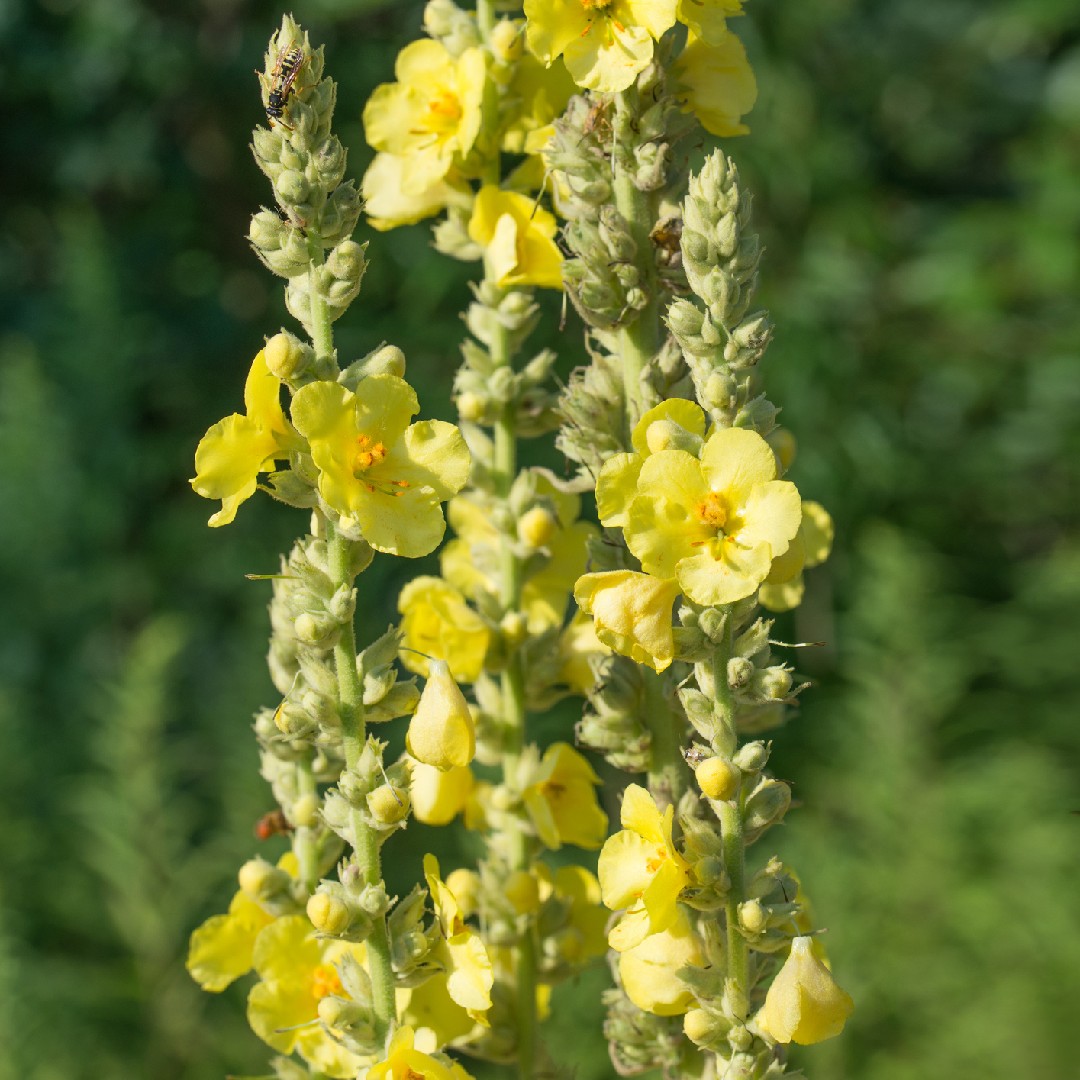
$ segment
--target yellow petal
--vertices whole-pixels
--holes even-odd
[[[649,456],[654,450],[650,448],[648,438],[649,430],[654,423],[667,422],[675,424],[693,436],[703,437],[705,432],[705,415],[703,409],[695,402],[680,398],[671,398],[663,401],[646,412],[635,427],[632,436],[632,441],[635,451],[643,458]]]
[[[473,720],[466,701],[444,661],[432,660],[430,664],[430,675],[408,728],[406,743],[410,755],[420,761],[443,770],[468,765],[475,753],[475,734]]]
[[[619,959],[619,975],[625,991],[632,1002],[645,1011],[662,1016],[678,1015],[686,1011],[695,1001],[693,993],[677,973],[681,967],[700,966],[705,962],[701,947],[684,910],[680,908],[678,915],[666,930],[651,935],[635,947],[623,952]]]
[[[445,771],[418,761],[413,761],[411,766],[410,794],[414,818],[423,823],[433,825],[445,825],[464,810],[474,783],[471,770],[464,766],[457,766]]]
[[[691,111],[707,131],[720,137],[729,137],[747,134],[750,129],[741,118],[752,109],[757,97],[757,84],[742,44],[736,35],[729,31],[715,36],[712,42],[697,39],[692,34],[674,66],[675,77],[683,89],[684,111]]]
[[[759,1024],[777,1041],[782,1043],[795,1042],[805,1046],[839,1035],[853,1009],[852,998],[836,984],[828,968],[814,955],[811,937],[801,936],[793,939],[790,954],[767,992],[763,1007],[757,1018]]]
[[[701,470],[708,488],[716,492],[723,492],[733,505],[743,503],[755,486],[776,479],[776,458],[767,442],[755,431],[738,428],[722,428],[713,432],[705,442],[701,457]]]
[[[637,491],[637,484],[642,464],[642,457],[637,454],[624,454],[614,455],[604,463],[597,478],[596,491],[597,513],[601,524],[608,527],[622,527],[626,525],[629,506]]]

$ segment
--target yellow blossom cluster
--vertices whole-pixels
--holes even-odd
[[[300,473],[315,472],[317,496],[326,510],[347,527],[355,529],[374,549],[408,557],[424,556],[438,545],[446,528],[441,504],[459,491],[468,478],[471,456],[457,427],[444,421],[409,422],[420,408],[414,390],[402,377],[380,373],[360,380],[355,392],[337,382],[314,381],[298,389],[291,400],[291,423],[281,405],[281,380],[268,370],[265,349],[255,356],[245,386],[246,415],[234,414],[210,428],[197,447],[194,488],[201,496],[222,501],[222,508],[209,519],[214,527],[232,522],[238,506],[256,491],[259,475],[273,470],[278,460],[296,458]]]

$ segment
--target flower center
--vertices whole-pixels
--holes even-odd
[[[647,860],[646,865],[648,871],[653,874],[657,873],[661,867],[668,860],[668,854],[666,848],[658,845],[654,850],[653,856]]]
[[[697,507],[698,516],[702,523],[721,529],[728,523],[728,511],[720,494],[710,491],[706,497]]]
[[[320,1000],[330,995],[340,993],[343,988],[339,977],[335,969],[328,965],[317,965],[312,972],[311,991],[316,1000]]]
[[[428,119],[427,126],[430,131],[451,134],[458,128],[463,112],[460,100],[457,95],[448,90],[442,90],[431,97],[428,101]]]
[[[354,454],[352,464],[353,477],[357,477],[372,466],[382,461],[387,456],[387,450],[381,442],[373,442],[367,435],[361,434],[356,439],[358,449]]]
[[[587,11],[603,11],[612,5],[613,0],[580,0],[582,7]]]

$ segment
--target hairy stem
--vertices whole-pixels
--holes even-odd
[[[518,943],[517,968],[518,1066],[520,1080],[532,1080],[535,1068],[538,1017],[536,1010],[537,962],[533,927],[529,924]],[[503,778],[515,776],[525,741],[526,708],[525,697],[525,674],[520,650],[515,646],[501,678],[504,731]],[[517,427],[513,406],[507,406],[494,425],[494,478],[497,495],[506,503],[517,471]],[[522,567],[511,538],[503,536],[500,552],[500,592],[504,613],[519,612],[521,607]],[[527,837],[520,828],[515,828],[510,840],[512,870],[528,870],[530,862]],[[490,344],[491,357],[497,366],[510,366],[511,359],[506,331],[499,326],[494,332]]]
[[[742,812],[742,792],[730,801],[715,803],[721,824],[723,862],[730,885],[725,907],[728,975],[745,994],[749,992],[749,951],[747,941],[738,928],[738,908],[745,898],[745,848]],[[723,638],[713,656],[713,675],[716,716],[725,744],[733,748],[737,743],[734,694],[729,683],[727,670],[732,650],[732,617],[728,613]]]

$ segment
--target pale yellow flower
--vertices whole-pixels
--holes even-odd
[[[456,766],[443,770],[414,759],[411,763],[410,774],[410,792],[413,814],[418,821],[432,825],[446,825],[465,808],[474,784],[473,774],[467,766]]]
[[[813,939],[808,936],[794,937],[788,958],[768,989],[763,1007],[754,1020],[757,1026],[778,1042],[809,1045],[839,1035],[853,1009],[852,998],[836,984],[829,970],[813,952]]]
[[[579,86],[606,93],[625,90],[652,59],[653,45],[675,22],[677,0],[524,0],[528,47],[540,60],[549,65],[561,54],[569,72]]]
[[[428,657],[445,660],[455,680],[473,683],[480,675],[491,638],[491,629],[478,613],[469,606],[461,592],[442,578],[421,575],[409,582],[399,594],[398,609],[402,616],[401,628],[408,651],[404,651],[401,658],[404,665],[410,670],[426,676],[429,670]]]
[[[486,274],[488,279],[503,287],[532,286],[562,289],[561,267],[563,258],[555,242],[557,224],[553,215],[539,206],[533,198],[492,185],[484,185],[477,194],[468,228],[469,237],[483,249]]]
[[[726,32],[711,42],[691,36],[685,48],[675,63],[674,74],[682,89],[681,97],[685,111],[693,112],[703,127],[713,135],[727,137],[747,134],[750,129],[741,119],[754,107],[757,96],[757,84],[742,43],[734,33]]]
[[[467,703],[451,674],[445,661],[431,659],[429,676],[406,734],[406,744],[409,754],[418,761],[442,770],[466,766],[470,763],[475,753],[475,731],[473,719]]]
[[[560,742],[550,745],[530,776],[523,792],[525,806],[541,840],[549,848],[554,850],[567,843],[590,849],[600,847],[607,833],[607,816],[598,804],[596,789],[602,783],[586,759],[568,744]]]
[[[675,921],[678,911],[677,899],[689,881],[689,864],[674,846],[672,837],[674,808],[668,805],[662,815],[649,791],[632,783],[625,791],[621,811],[621,822],[624,828],[606,841],[599,856],[598,873],[604,904],[613,911],[624,911],[609,937],[610,946],[621,953],[639,944],[649,936],[667,929]]]
[[[620,980],[628,997],[640,1009],[661,1016],[673,1016],[686,1012],[696,1001],[689,987],[677,974],[681,967],[704,965],[705,960],[701,945],[684,908],[680,906],[674,920],[667,929],[651,935],[635,946],[620,955],[618,964]]]

